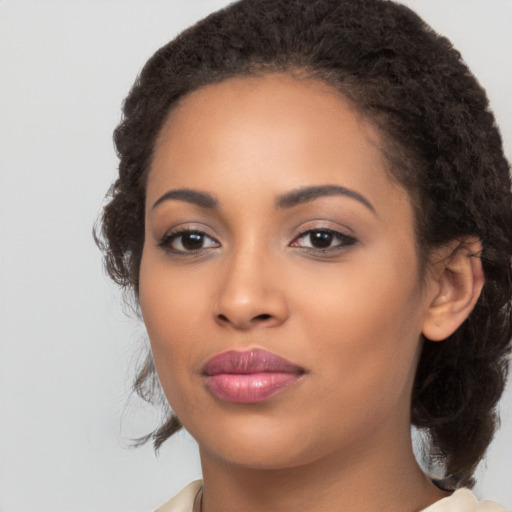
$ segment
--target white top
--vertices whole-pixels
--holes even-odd
[[[422,512],[507,512],[506,509],[495,503],[487,500],[478,501],[472,491],[468,489],[463,488],[457,490],[450,496],[440,500],[423,510]]]
[[[195,498],[202,489],[202,480],[196,480],[180,491],[177,495],[157,509],[155,512],[194,512],[193,507]]]
[[[479,502],[470,489],[458,489],[450,496],[442,499],[420,512],[510,512],[494,502],[484,500]],[[193,507],[195,498],[202,488],[202,481],[198,480],[193,482],[186,487],[178,494],[155,511],[156,512],[194,512]]]

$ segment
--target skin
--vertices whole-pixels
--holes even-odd
[[[444,306],[464,285],[449,287],[457,279],[442,284],[443,270],[421,275],[414,233],[414,214],[408,193],[391,179],[379,146],[379,134],[342,96],[323,83],[274,74],[255,78],[234,79],[202,88],[186,96],[171,113],[160,134],[147,182],[146,236],[140,272],[140,303],[161,384],[172,409],[199,444],[204,478],[203,512],[320,510],[333,511],[418,511],[446,495],[430,483],[416,463],[410,441],[410,399],[422,331],[441,328],[432,310]],[[306,369],[303,378],[285,390],[260,404],[233,404],[214,397],[205,386],[201,370],[206,361],[220,352],[250,348],[266,349]],[[278,198],[302,187],[337,185],[361,195],[368,204],[347,195],[324,195],[287,207],[275,206]],[[162,197],[171,190],[190,189],[214,196],[217,208],[202,206],[184,197]],[[312,246],[311,230],[325,234],[326,229],[341,233],[326,251]],[[188,252],[178,231],[192,230],[205,233],[201,248]]]

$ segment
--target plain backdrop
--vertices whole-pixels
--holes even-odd
[[[0,447],[0,511],[77,512],[150,512],[200,473],[195,443],[184,433],[165,444],[158,459],[149,446],[134,450],[127,449],[129,437],[147,432],[156,421],[152,412],[136,404],[126,408],[134,362],[145,342],[143,326],[123,313],[120,294],[103,274],[100,255],[92,240],[91,230],[108,187],[115,175],[117,162],[110,135],[120,117],[120,104],[146,59],[181,30],[208,13],[228,3],[224,0],[0,0]],[[435,29],[451,38],[483,85],[487,88],[510,158],[512,154],[512,0],[410,0],[405,2],[417,10]],[[479,472],[478,495],[489,497],[512,509],[512,391],[510,387],[501,404],[504,422]]]

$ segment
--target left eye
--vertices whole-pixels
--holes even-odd
[[[294,240],[291,245],[293,247],[301,247],[322,250],[332,249],[340,247],[353,245],[356,241],[353,237],[348,236],[336,231],[327,229],[319,229],[315,230],[310,230],[303,233]]]
[[[158,244],[162,247],[174,252],[180,253],[191,252],[214,247],[219,247],[219,243],[215,240],[204,233],[200,231],[193,231],[189,230],[179,232],[165,236],[163,240]]]

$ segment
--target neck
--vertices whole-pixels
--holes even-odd
[[[257,469],[236,465],[201,450],[204,483],[203,504],[202,512],[253,512],[265,510],[284,512],[311,512],[321,510],[342,512],[391,511],[401,510],[411,512],[418,511],[448,495],[432,484],[419,467],[413,454],[410,434],[393,436],[400,443],[390,443],[384,448],[377,438],[369,445],[333,454],[305,465],[275,469]]]

